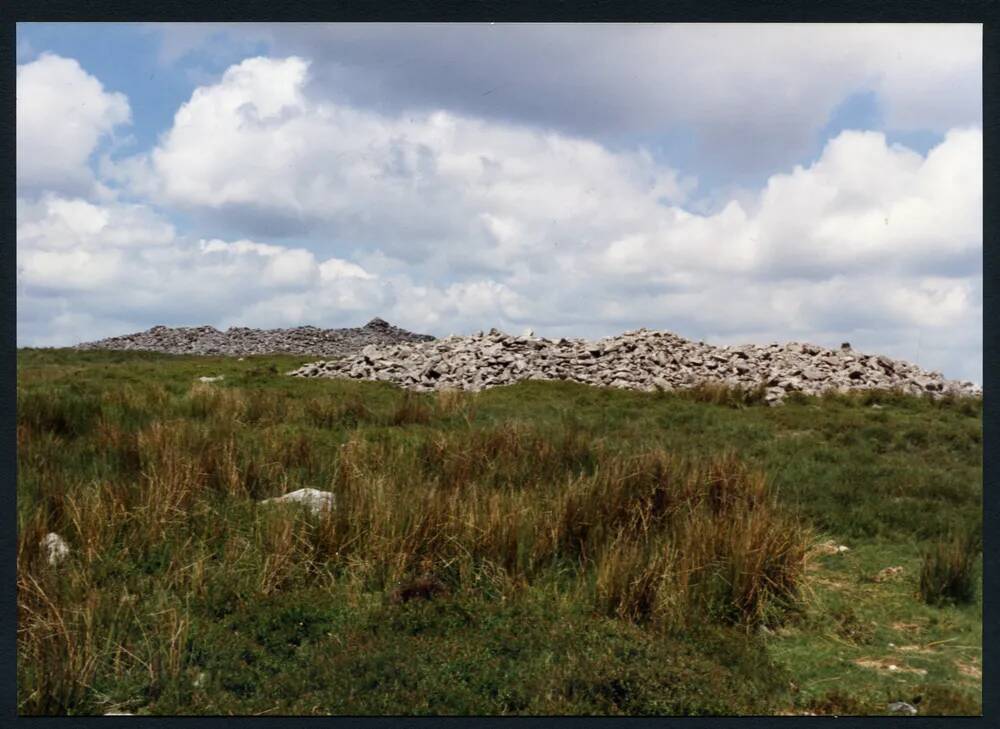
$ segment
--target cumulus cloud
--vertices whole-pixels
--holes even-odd
[[[100,82],[81,68],[78,61],[45,52],[37,60],[16,66],[16,130],[17,186],[20,193],[41,189],[74,193],[86,193],[92,190],[94,179],[87,162],[101,140],[112,133],[115,127],[130,122],[130,109],[127,98],[120,93],[106,91]]]
[[[107,172],[167,204],[221,216],[232,226],[252,226],[247,235],[274,234],[274,226],[287,223],[286,233],[311,232],[378,246],[408,260],[419,260],[444,241],[481,242],[476,266],[501,266],[520,251],[523,238],[517,225],[542,225],[557,239],[570,222],[575,229],[587,227],[593,237],[637,222],[653,208],[685,199],[687,182],[643,152],[614,153],[589,140],[437,112],[390,117],[311,99],[306,92],[308,63],[296,57],[285,59],[253,58],[229,69],[218,84],[199,88],[177,113],[172,127],[148,157],[107,164]]]
[[[164,323],[169,325],[264,326],[351,326],[380,313],[412,327],[457,325],[467,329],[503,310],[526,306],[508,287],[489,280],[452,284],[419,284],[403,273],[383,279],[354,262],[332,257],[320,260],[309,250],[245,240],[227,241],[212,239],[186,240],[147,206],[112,203],[99,204],[49,194],[38,202],[18,201],[18,338],[21,345],[64,345]]]
[[[455,112],[500,121],[538,125],[589,136],[655,133],[679,127],[689,130],[698,149],[698,167],[767,173],[802,160],[835,107],[851,93],[874,92],[889,128],[944,130],[981,122],[981,24],[402,24],[216,25],[213,44],[226,34],[239,46],[249,39],[269,44],[271,55],[299,55],[314,59],[313,92],[329,99],[385,113],[446,108]],[[200,47],[187,25],[160,27],[165,48],[174,49],[175,56]]]
[[[446,251],[452,270],[479,269],[511,274],[526,257],[544,255],[534,267],[579,268],[581,259],[610,273],[626,276],[695,269],[816,275],[873,265],[974,266],[981,246],[982,136],[980,128],[954,129],[926,156],[887,142],[883,133],[846,131],[830,141],[815,164],[772,176],[761,194],[742,203],[733,200],[712,216],[686,211],[686,181],[642,151],[617,154],[589,140],[438,112],[387,116],[311,99],[307,92],[309,63],[295,57],[281,60],[254,58],[231,68],[218,84],[199,88],[177,114],[174,125],[148,159],[125,164],[146,164],[146,181],[165,203],[229,216],[231,225],[255,225],[262,219],[293,220],[324,239],[349,240],[413,263]]]
[[[245,310],[287,293],[310,292],[322,301],[321,289],[328,288],[331,306],[316,312],[320,317],[332,313],[342,320],[357,308],[376,305],[379,293],[375,278],[353,263],[332,258],[319,262],[310,251],[248,241],[187,240],[148,207],[115,203],[96,204],[49,194],[40,202],[19,201],[17,234],[19,336],[26,344],[50,341],[49,325],[75,321],[86,328],[62,344],[78,341],[87,333],[100,329],[102,337],[112,332],[100,325],[117,326],[125,319],[144,329],[153,323],[236,322]],[[36,321],[27,312],[48,311],[50,317]],[[298,324],[294,318],[279,323]],[[270,317],[278,323],[281,315]]]
[[[831,140],[815,164],[772,176],[749,212],[734,201],[716,215],[701,216],[674,209],[661,213],[659,221],[651,219],[647,230],[612,242],[600,257],[609,270],[625,275],[669,273],[680,261],[685,269],[708,267],[736,272],[752,272],[772,278],[789,277],[823,278],[868,270],[904,269],[921,274],[948,270],[956,275],[974,275],[981,267],[982,233],[982,134],[980,129],[959,129],[948,132],[944,141],[924,157],[901,146],[888,146],[882,133],[848,131]],[[726,251],[721,260],[713,260],[720,250]]]

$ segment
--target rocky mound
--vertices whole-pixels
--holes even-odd
[[[594,385],[650,391],[682,388],[712,382],[747,388],[765,385],[767,401],[780,402],[789,391],[817,394],[828,389],[856,389],[899,388],[910,393],[981,395],[981,390],[971,383],[945,380],[941,373],[925,371],[910,363],[856,352],[846,343],[837,351],[802,343],[718,347],[685,339],[671,333],[642,329],[595,341],[510,336],[494,329],[485,335],[454,336],[432,342],[369,347],[338,361],[319,361],[304,366],[288,374],[304,377],[337,377],[388,381],[418,391],[452,388],[474,390],[509,384],[528,379],[569,380]]]
[[[285,329],[257,329],[242,327],[232,327],[223,332],[210,326],[173,328],[162,326],[156,326],[146,331],[76,345],[76,349],[144,350],[175,354],[217,355],[245,355],[283,353],[325,356],[345,356],[371,345],[389,345],[405,342],[426,342],[435,340],[431,335],[416,334],[394,326],[377,317],[360,328],[324,329],[308,326]]]

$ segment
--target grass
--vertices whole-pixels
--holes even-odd
[[[18,351],[18,689],[21,714],[95,714],[114,710],[153,714],[680,714],[885,713],[891,700],[915,701],[921,713],[963,714],[981,711],[981,400],[927,400],[890,392],[798,398],[779,409],[763,406],[760,394],[705,387],[681,393],[637,393],[556,382],[528,382],[478,393],[409,394],[383,383],[290,378],[282,375],[308,357],[195,358],[133,352]],[[257,502],[306,486],[335,492],[337,509],[320,514]],[[38,542],[53,530],[72,548],[65,563],[49,566]],[[197,377],[222,374],[224,380],[204,385]],[[822,548],[827,542],[850,545],[849,552]]]
[[[977,584],[976,564],[982,550],[980,538],[964,534],[950,539],[932,544],[924,555],[919,584],[921,597],[929,604],[939,604],[950,602],[965,604],[973,602],[976,596]]]

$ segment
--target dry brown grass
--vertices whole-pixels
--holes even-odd
[[[439,415],[445,417],[460,417],[469,425],[476,415],[478,394],[474,392],[454,389],[444,389],[436,392],[436,410]]]
[[[427,399],[409,390],[404,390],[389,418],[389,424],[395,426],[414,424],[426,424],[430,422],[433,416],[433,410]]]
[[[509,426],[463,438],[439,438],[419,453],[422,470],[388,466],[404,457],[386,444],[354,440],[342,447],[336,482],[339,506],[319,534],[323,556],[377,563],[387,580],[399,580],[429,564],[437,568],[463,562],[494,564],[514,579],[530,579],[538,570],[563,562],[583,571],[597,568],[597,601],[613,614],[641,619],[656,615],[674,621],[696,602],[729,622],[767,620],[769,610],[794,601],[804,568],[808,533],[776,508],[763,478],[729,454],[703,464],[691,464],[658,450],[628,457],[602,453],[594,446],[586,453],[558,448]],[[571,466],[590,460],[599,463],[592,472]]]

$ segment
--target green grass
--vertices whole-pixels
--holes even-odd
[[[766,408],[755,394],[704,388],[684,393],[637,393],[558,382],[528,382],[478,393],[411,394],[380,383],[284,377],[309,357],[198,358],[135,352],[18,351],[18,693],[21,714],[90,714],[121,710],[152,714],[882,714],[891,700],[914,702],[922,714],[978,714],[981,710],[981,400],[928,400],[889,392],[795,399],[782,408]],[[334,491],[338,508],[326,517],[256,503],[304,486]],[[49,530],[63,535],[73,552],[58,568],[47,565],[37,543]],[[442,587],[425,599],[395,599],[425,578]],[[829,541],[851,550],[828,554],[818,545]],[[196,377],[221,374],[222,382],[201,385]]]

